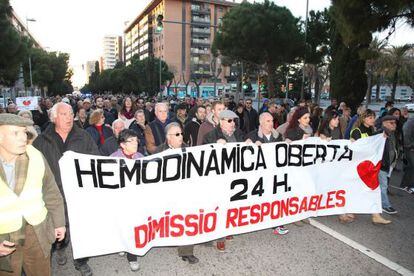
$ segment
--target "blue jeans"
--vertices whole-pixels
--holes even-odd
[[[381,194],[382,208],[387,208],[391,207],[391,205],[389,201],[387,192],[388,186],[388,173],[384,171],[380,170],[378,177],[379,181],[380,188],[381,190]]]

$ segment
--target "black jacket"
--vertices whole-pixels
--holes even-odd
[[[194,146],[197,145],[197,141],[198,133],[200,126],[202,122],[200,121],[195,117],[193,119],[187,123],[184,129],[184,137],[183,135],[184,142],[190,146]]]
[[[216,143],[218,139],[223,139],[229,142],[226,137],[223,133],[219,127],[217,127],[205,135],[203,140],[203,144],[205,144]],[[243,132],[240,130],[236,128],[234,134],[235,137],[237,142],[243,142],[245,141],[244,136],[245,136]]]
[[[296,128],[292,128],[287,130],[285,136],[285,138],[290,140],[293,141],[300,140],[302,139],[304,134],[305,134],[304,130],[298,126]]]
[[[59,163],[58,163],[64,152],[69,151],[73,151],[79,153],[97,155],[101,155],[96,145],[89,134],[84,130],[81,129],[74,125],[65,142],[62,139],[55,131],[55,125],[51,123],[46,130],[39,135],[33,142],[33,146],[43,153],[55,177],[56,182],[63,196],[62,182],[60,175]]]
[[[381,165],[381,170],[386,172],[388,173],[390,169],[391,164],[394,162],[397,156],[397,150],[396,145],[392,142],[390,137],[389,136],[386,140],[382,158]],[[390,155],[390,151],[394,151],[394,156],[393,160],[391,160]],[[395,138],[394,141],[395,143]]]
[[[130,124],[129,129],[134,131],[137,133],[139,141],[138,150],[141,153],[145,155],[145,152],[146,144],[144,131],[145,129],[140,126],[136,121],[134,121]],[[148,124],[145,126],[148,127]]]
[[[257,129],[257,128],[259,121],[259,117],[257,112],[253,107],[250,111],[246,109],[244,111],[245,115],[244,116],[244,127],[243,129],[245,133],[248,133],[252,131],[253,130]]]
[[[260,141],[262,143],[266,143],[279,142],[283,140],[282,137],[282,135],[275,130],[272,133],[269,140],[261,133],[260,129],[256,130],[254,130],[247,134],[246,139],[250,139],[254,144],[256,141]]]

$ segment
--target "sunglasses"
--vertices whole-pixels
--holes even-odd
[[[171,134],[168,135],[172,135],[178,137],[183,135],[184,134],[180,132],[179,133]]]
[[[228,122],[229,123],[235,122],[235,120],[233,119],[221,119]]]

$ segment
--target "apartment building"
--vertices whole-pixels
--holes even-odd
[[[103,55],[102,57],[103,61],[102,68],[105,70],[114,68],[117,62],[122,61],[123,61],[123,50],[122,37],[120,36],[108,35],[103,38]]]
[[[149,56],[160,58],[166,62],[173,73],[177,82],[187,82],[190,80],[198,80],[204,83],[212,83],[214,77],[221,83],[226,83],[226,77],[229,73],[229,68],[225,68],[221,66],[220,58],[215,60],[216,64],[215,69],[212,65],[211,45],[218,27],[221,22],[222,18],[229,9],[237,4],[233,2],[214,0],[194,0],[190,1],[180,0],[153,0],[147,6],[124,30],[125,48],[125,59],[127,66],[133,56],[137,55],[139,59],[143,59]],[[158,14],[163,16],[163,30],[158,34],[156,30]]]

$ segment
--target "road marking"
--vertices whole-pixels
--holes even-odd
[[[335,231],[321,223],[313,219],[309,219],[311,225],[317,228],[333,237],[359,251],[369,257],[384,265],[402,275],[409,275],[413,276],[414,272],[411,271],[394,262],[383,256],[364,246]]]

